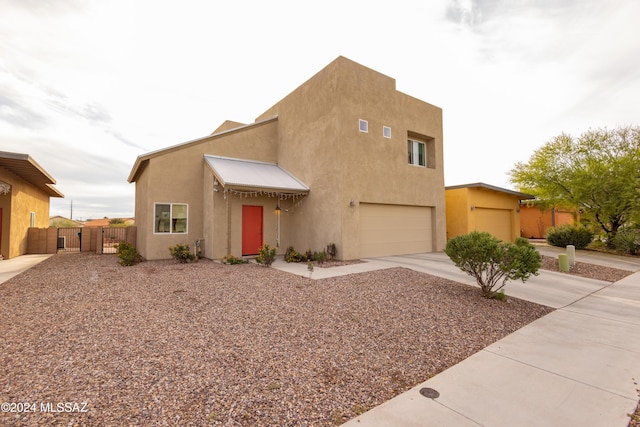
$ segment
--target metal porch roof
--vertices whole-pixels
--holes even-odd
[[[219,182],[225,187],[239,189],[294,193],[308,193],[310,188],[287,171],[276,164],[242,159],[223,157],[208,155],[204,155],[204,159],[211,168]]]

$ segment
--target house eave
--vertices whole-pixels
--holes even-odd
[[[446,186],[444,190],[451,190],[469,188],[481,188],[502,193],[505,193],[517,197],[521,200],[530,199],[536,199],[533,195],[499,187],[480,182],[475,183],[450,186]]]
[[[0,151],[0,167],[4,168],[45,193],[51,197],[64,197],[64,195],[53,186],[57,181],[47,172],[28,154],[5,152]]]

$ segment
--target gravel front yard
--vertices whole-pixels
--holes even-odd
[[[570,272],[568,274],[610,282],[616,282],[634,273],[633,272],[614,268],[580,262],[575,262],[574,266],[570,268]],[[542,268],[547,270],[559,272],[558,260],[556,257],[542,256]]]
[[[35,402],[36,413],[0,413],[0,425],[337,425],[423,381],[552,310],[548,308],[511,298],[505,302],[485,300],[476,288],[400,268],[316,281],[255,265],[223,265],[205,260],[187,266],[170,261],[145,262],[129,268],[119,266],[114,255],[60,254],[45,261],[0,286],[1,305],[0,402]],[[49,403],[54,410],[59,402],[86,403],[86,412],[41,412]]]

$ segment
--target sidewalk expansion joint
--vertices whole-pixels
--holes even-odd
[[[637,402],[637,397],[633,398],[615,392],[580,380],[534,365],[512,357],[508,356],[489,350],[486,348],[480,351],[485,351],[499,357],[510,360],[519,364],[533,368],[533,369],[548,373],[555,376],[569,380],[575,383],[581,384],[593,389],[599,390],[607,393],[613,395],[635,402]]]

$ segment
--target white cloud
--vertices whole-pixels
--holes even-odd
[[[640,13],[640,4],[632,0],[595,1],[507,0],[444,0],[437,2],[330,1],[314,4],[290,0],[225,2],[185,1],[41,1],[0,2],[0,56],[0,150],[28,152],[58,180],[58,187],[68,198],[54,202],[51,209],[67,210],[71,198],[85,216],[127,216],[133,214],[133,186],[125,182],[137,155],[207,135],[226,119],[249,122],[341,54],[396,79],[399,90],[443,108],[445,123],[445,181],[449,185],[480,181],[508,187],[506,172],[518,161],[526,160],[533,150],[562,131],[579,133],[592,127],[634,124],[640,100],[640,80],[637,76],[640,48],[635,19]]]

